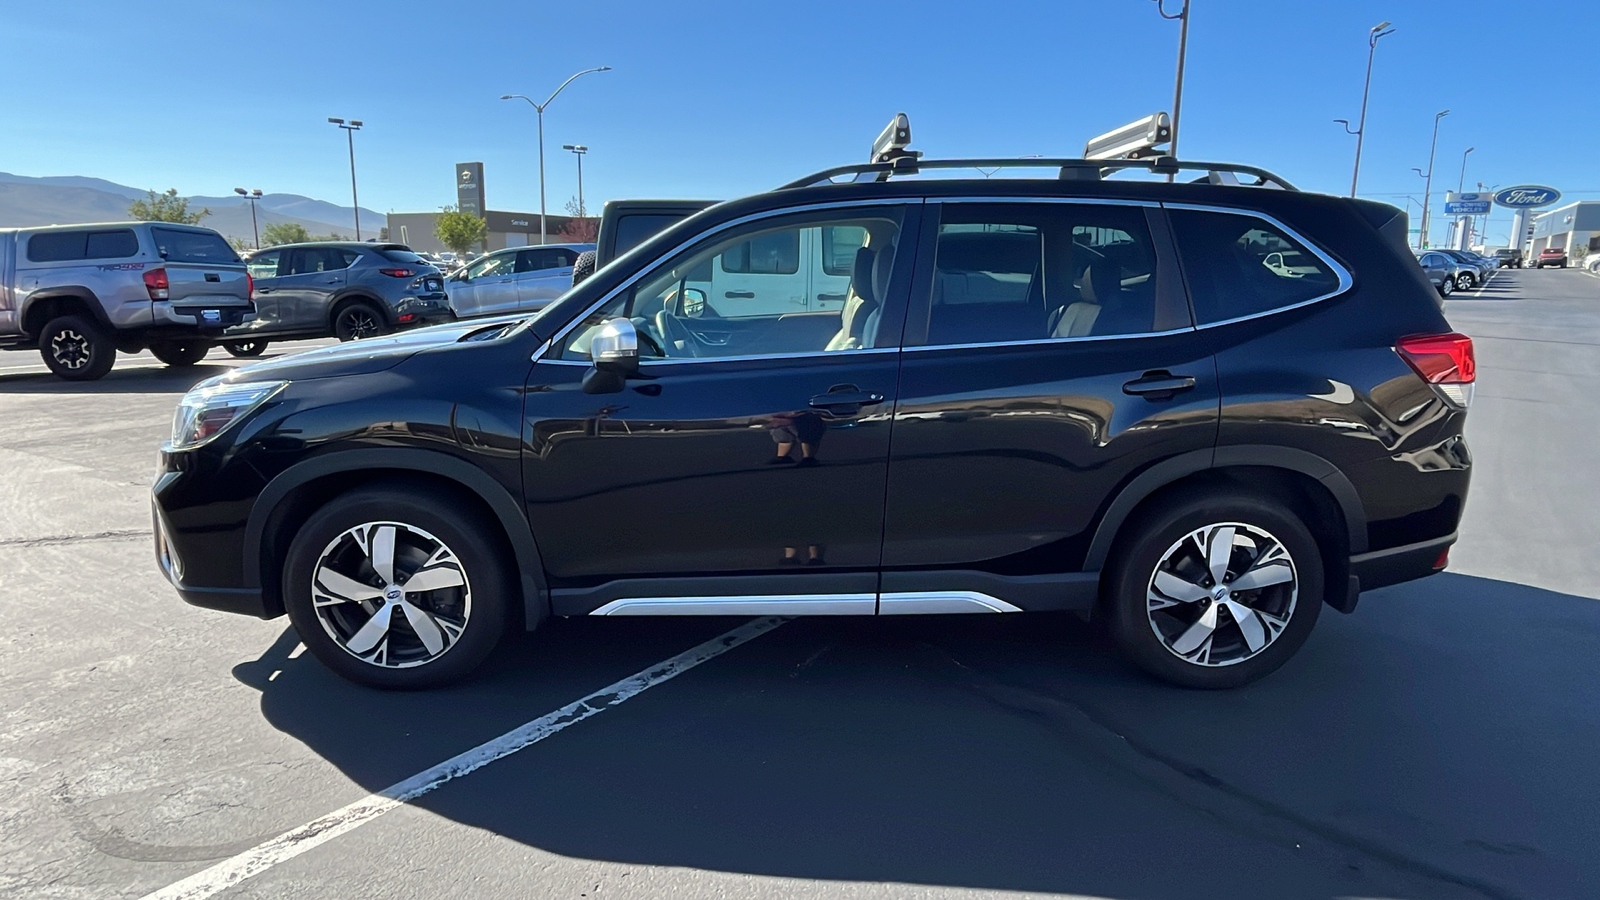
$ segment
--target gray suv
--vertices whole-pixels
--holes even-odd
[[[384,334],[397,329],[453,319],[438,269],[401,243],[315,242],[275,246],[248,254],[247,265],[255,285],[256,319],[229,332],[223,348],[235,356],[258,356],[266,347],[269,339],[291,339],[335,336],[344,341]]]
[[[573,267],[581,253],[596,249],[593,243],[539,245],[510,248],[493,252],[474,261],[450,277],[447,286],[450,305],[458,317],[465,318],[538,310],[567,291],[573,285]]]
[[[0,230],[0,349],[39,349],[47,368],[60,377],[73,380],[96,380],[111,371],[117,351],[135,353],[146,348],[167,365],[190,365],[200,360],[226,327],[247,322],[253,316],[249,279],[242,261],[221,235],[209,228],[160,222],[128,222]]]

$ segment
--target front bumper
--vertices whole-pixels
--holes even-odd
[[[183,581],[184,569],[183,558],[172,541],[158,501],[153,496],[152,511],[155,554],[158,566],[184,602],[199,607],[265,619],[275,618],[279,613],[268,608],[262,590],[255,588],[223,588],[190,586]]]

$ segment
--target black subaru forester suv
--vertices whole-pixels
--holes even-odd
[[[196,605],[268,618],[287,613],[307,647],[334,671],[371,686],[432,687],[472,671],[509,628],[534,628],[551,615],[869,615],[1075,611],[1103,619],[1133,662],[1173,684],[1210,688],[1241,685],[1279,668],[1306,640],[1324,604],[1350,613],[1360,592],[1444,569],[1468,488],[1470,460],[1462,429],[1475,375],[1471,339],[1452,332],[1407,246],[1405,213],[1384,204],[1301,192],[1253,167],[1150,161],[1025,160],[1047,177],[982,180],[899,177],[968,171],[979,162],[900,159],[840,169],[698,213],[625,254],[532,318],[445,326],[269,361],[200,384],[182,400],[153,490],[158,561],[183,598]],[[1202,171],[1198,182],[1101,177],[1129,170]]]

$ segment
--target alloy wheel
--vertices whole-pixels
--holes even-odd
[[[1161,558],[1147,586],[1147,612],[1149,624],[1163,646],[1174,655],[1194,665],[1213,667],[1233,665],[1257,656],[1280,637],[1294,614],[1299,587],[1295,562],[1282,542],[1262,528],[1237,522],[1223,522],[1196,529],[1171,545]]]
[[[382,668],[411,668],[431,663],[451,650],[465,631],[472,613],[471,587],[460,559],[440,539],[417,527],[397,522],[368,522],[342,532],[324,548],[312,572],[312,604],[321,626],[340,648],[361,661]]]
[[[361,339],[377,335],[380,330],[380,325],[373,312],[361,307],[353,307],[341,313],[340,317],[344,326],[342,330],[352,339]]]
[[[79,370],[89,363],[91,356],[88,338],[73,329],[63,329],[56,332],[50,339],[50,351],[54,360],[63,367],[70,370]]]

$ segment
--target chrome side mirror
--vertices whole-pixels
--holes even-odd
[[[627,378],[638,375],[639,365],[638,334],[633,322],[627,318],[618,317],[605,321],[590,339],[589,353],[594,366],[585,375],[582,386],[585,393],[593,394],[618,392],[624,388]]]

